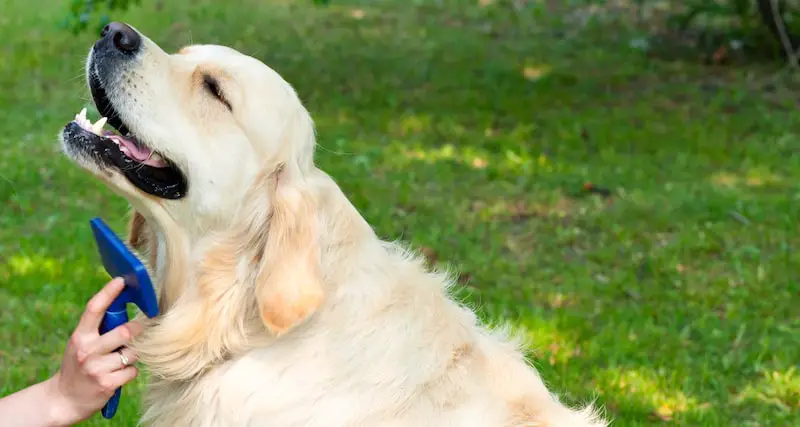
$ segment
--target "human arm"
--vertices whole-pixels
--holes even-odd
[[[0,399],[0,427],[54,427],[69,426],[87,419],[102,408],[117,388],[133,380],[139,372],[133,364],[136,360],[136,354],[126,346],[120,351],[123,356],[113,351],[129,343],[131,339],[141,332],[141,325],[136,322],[129,322],[103,335],[99,335],[99,326],[105,311],[114,299],[122,290],[124,285],[122,279],[113,279],[87,303],[84,312],[67,345],[59,371],[49,379]],[[127,359],[128,366],[122,364],[123,359]]]

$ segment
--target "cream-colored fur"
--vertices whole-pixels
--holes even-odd
[[[574,411],[558,401],[523,357],[517,342],[505,333],[482,326],[472,311],[449,298],[450,279],[442,273],[427,271],[420,259],[397,243],[381,241],[332,179],[313,164],[315,138],[312,120],[291,87],[277,73],[255,59],[221,46],[194,45],[170,56],[145,37],[144,53],[107,92],[123,119],[141,140],[171,159],[189,175],[188,196],[179,200],[157,199],[138,190],[116,171],[109,172],[85,159],[81,164],[127,198],[134,208],[129,241],[152,263],[159,290],[162,315],[147,322],[146,331],[134,345],[151,374],[142,423],[154,427],[270,426],[291,427],[439,427],[606,426],[591,406]],[[202,74],[215,76],[231,109],[203,90]]]

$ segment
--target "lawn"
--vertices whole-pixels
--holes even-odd
[[[170,51],[190,42],[227,44],[266,61],[296,87],[317,121],[319,137],[318,163],[336,179],[382,237],[409,241],[438,263],[458,273],[460,293],[489,322],[511,321],[532,339],[531,359],[551,386],[570,404],[596,399],[617,425],[765,426],[800,425],[800,238],[797,225],[800,193],[800,121],[795,80],[776,74],[777,66],[711,66],[695,60],[662,60],[631,47],[638,30],[607,20],[581,20],[575,10],[546,11],[542,6],[518,11],[500,1],[334,1],[332,7],[315,8],[308,2],[238,0],[230,3],[144,0],[141,6],[113,18],[130,22]],[[87,299],[107,281],[97,259],[88,221],[98,214],[121,232],[128,214],[126,203],[61,156],[55,134],[89,101],[82,76],[84,58],[96,33],[73,35],[57,28],[68,7],[63,0],[47,7],[29,0],[4,0],[0,17],[0,207],[0,388],[4,395],[50,376],[57,368],[67,339]],[[84,426],[135,425],[142,381],[125,389],[118,417],[110,423],[97,416]],[[583,191],[586,181],[608,190],[608,195]]]

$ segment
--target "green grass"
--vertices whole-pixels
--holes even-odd
[[[490,322],[510,320],[533,339],[532,359],[552,388],[574,403],[596,398],[618,425],[769,426],[800,424],[800,266],[798,221],[800,192],[800,117],[797,113],[796,86],[760,85],[775,72],[764,67],[726,68],[648,58],[628,45],[637,32],[619,23],[594,21],[582,26],[569,22],[569,14],[536,8],[515,12],[503,2],[481,8],[476,1],[336,1],[330,8],[311,8],[308,2],[237,1],[227,8],[221,2],[153,1],[114,18],[131,22],[169,50],[194,41],[226,44],[263,59],[295,85],[316,119],[320,138],[317,162],[337,179],[351,199],[384,238],[406,240],[461,272],[462,294]],[[107,281],[96,257],[87,220],[99,214],[121,232],[127,212],[126,203],[59,155],[55,134],[88,101],[82,78],[83,59],[96,34],[73,36],[56,28],[66,12],[64,1],[48,7],[30,1],[5,0],[0,18],[0,207],[0,387],[4,395],[45,378],[56,370],[67,338],[86,300]],[[97,416],[84,426],[134,425],[138,409],[137,387],[126,387],[118,419],[110,423]],[[586,180],[613,190],[610,198],[580,194]]]

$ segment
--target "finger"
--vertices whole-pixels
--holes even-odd
[[[126,368],[136,363],[138,360],[137,354],[130,348],[123,348],[118,352],[114,352],[94,357],[88,361],[84,369],[89,374],[95,377],[105,376],[116,371]],[[123,357],[121,357],[120,353],[124,356],[126,364],[123,363]]]
[[[97,293],[90,299],[86,306],[76,330],[82,333],[97,333],[104,314],[112,302],[120,293],[124,287],[124,280],[121,278],[115,278],[110,281]]]
[[[111,390],[115,390],[115,389],[124,385],[136,378],[138,374],[138,369],[134,366],[128,366],[126,368],[114,371],[108,374],[102,383]]]
[[[103,354],[111,352],[118,348],[127,344],[135,337],[139,335],[143,329],[143,325],[136,321],[132,321],[119,326],[110,331],[103,334],[99,338],[95,340],[90,350],[93,354]]]

